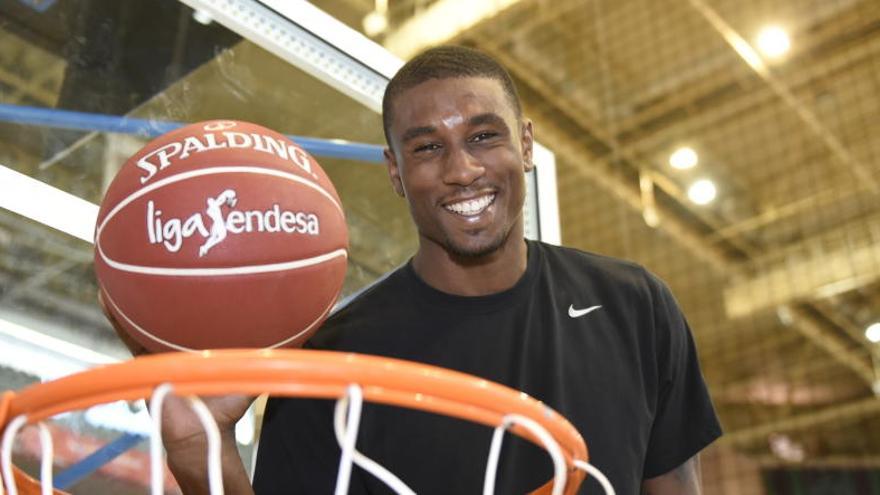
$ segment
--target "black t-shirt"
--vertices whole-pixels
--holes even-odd
[[[703,380],[690,330],[669,290],[660,280],[636,264],[529,240],[527,271],[513,287],[500,293],[476,297],[455,296],[433,289],[418,277],[410,263],[391,273],[335,314],[311,340],[308,347],[382,355],[427,363],[477,375],[525,392],[560,412],[580,431],[587,443],[591,462],[606,474],[619,494],[637,494],[642,480],[666,473],[684,463],[722,433]],[[419,494],[481,493],[492,430],[487,427],[424,412],[365,403],[357,444],[359,450],[391,471]],[[332,493],[340,452],[332,432],[332,400],[270,399],[265,413],[254,481],[256,493]],[[552,479],[552,463],[544,450],[510,435],[505,439],[495,493],[511,494],[528,492]],[[350,493],[392,493],[382,482],[354,467]],[[581,492],[602,493],[595,480],[587,479]]]

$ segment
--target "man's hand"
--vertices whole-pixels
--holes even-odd
[[[168,458],[168,464],[184,494],[209,494],[207,471],[207,438],[204,428],[186,398],[174,396],[172,391],[165,399],[162,409],[162,436]],[[252,489],[246,472],[237,451],[235,437],[235,425],[243,417],[254,398],[237,394],[217,397],[203,397],[202,400],[211,412],[221,433],[222,449],[221,457],[224,487],[227,493],[244,494],[252,493]],[[98,301],[103,311],[121,340],[135,357],[151,353],[147,349],[129,335],[106,308],[105,303],[99,292]]]
[[[174,396],[173,393],[166,397],[163,405],[162,418],[162,432],[163,442],[168,450],[194,442],[200,442],[200,438],[205,438],[204,428],[193,410],[189,400],[183,397]],[[241,395],[228,395],[216,397],[200,397],[211,412],[221,433],[227,431],[234,431],[235,425],[243,416],[253,401],[253,397]]]
[[[641,495],[699,495],[702,493],[701,486],[699,455],[696,455],[678,467],[665,474],[643,481]]]
[[[206,458],[207,454],[207,437],[201,423],[186,398],[169,395],[164,401],[162,415],[162,435],[167,454],[168,465],[184,494],[209,494]],[[244,494],[251,493],[250,482],[236,448],[235,425],[244,414],[253,401],[252,397],[237,395],[201,398],[211,412],[220,430],[222,446],[221,458],[224,488],[227,493]]]

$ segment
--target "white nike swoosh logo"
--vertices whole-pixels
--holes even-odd
[[[592,306],[587,308],[581,309],[576,309],[571,304],[568,310],[568,315],[572,318],[577,318],[587,314],[598,309],[602,307],[601,305]]]

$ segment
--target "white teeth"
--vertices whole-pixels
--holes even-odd
[[[455,213],[466,216],[472,216],[480,213],[484,210],[494,201],[495,195],[491,194],[477,198],[460,202],[445,205],[446,209]]]

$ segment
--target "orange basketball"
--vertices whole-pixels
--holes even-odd
[[[346,268],[348,237],[342,206],[333,185],[318,163],[304,150],[279,133],[251,123],[223,120],[197,123],[172,131],[150,142],[124,164],[109,187],[99,211],[95,237],[95,269],[106,309],[131,337],[152,351],[197,350],[216,348],[265,348],[301,345],[325,319],[341,291]]]

